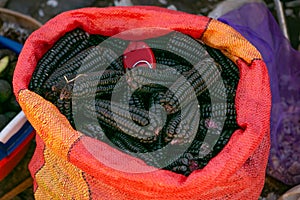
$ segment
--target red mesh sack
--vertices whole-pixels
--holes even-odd
[[[250,43],[231,27],[213,19],[154,7],[113,7],[109,8],[86,8],[63,13],[52,19],[30,36],[26,42],[19,58],[14,75],[14,91],[25,114],[37,133],[36,139],[37,145],[36,150],[29,167],[34,181],[34,191],[36,199],[198,199],[258,199],[264,184],[266,166],[268,158],[270,145],[269,131],[271,99],[268,72],[259,52]],[[189,176],[185,176],[161,169],[155,169],[139,159],[123,153],[100,141],[87,136],[73,129],[69,122],[54,105],[39,95],[28,89],[29,82],[38,62],[60,37],[69,31],[80,28],[91,34],[100,34],[106,36],[112,36],[126,30],[154,27],[178,31],[210,46],[219,49],[228,57],[237,64],[240,72],[240,78],[236,93],[235,104],[239,129],[234,132],[229,141],[219,154],[213,158],[209,162],[203,169],[195,170]],[[115,169],[113,165],[125,169],[150,169],[144,173],[129,173]],[[141,33],[139,38],[157,37],[158,35],[146,31]]]

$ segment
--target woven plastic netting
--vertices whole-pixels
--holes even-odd
[[[14,77],[14,91],[25,114],[37,132],[37,147],[29,168],[34,179],[35,198],[39,199],[52,198],[96,199],[257,199],[263,187],[269,147],[270,91],[268,73],[259,53],[248,41],[227,25],[208,18],[152,7],[132,7],[128,8],[89,8],[67,12],[57,16],[31,35],[20,56]],[[122,54],[132,38],[144,42],[150,46],[156,60],[155,69],[150,69],[148,65],[141,66],[131,69],[124,69]],[[153,26],[164,31],[153,31]],[[136,32],[131,30],[141,28]]]
[[[299,157],[300,153],[300,86],[300,53],[291,47],[290,41],[286,39],[274,17],[265,4],[261,3],[249,3],[220,17],[220,21],[230,25],[240,32],[244,36],[259,49],[267,65],[270,78],[270,83],[272,94],[271,129],[271,148],[267,173],[277,179],[289,185],[296,185],[300,183],[300,161]],[[255,15],[252,13],[258,13]]]

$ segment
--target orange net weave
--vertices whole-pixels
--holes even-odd
[[[237,32],[223,23],[204,17],[152,7],[115,7],[111,8],[86,8],[62,13],[48,22],[29,37],[20,55],[14,76],[14,91],[22,108],[28,119],[35,129],[37,134],[37,147],[29,167],[34,181],[34,190],[36,199],[168,199],[258,199],[264,184],[265,172],[270,147],[269,124],[271,101],[271,96],[267,69],[258,51],[245,39]],[[84,135],[72,128],[67,120],[54,105],[28,89],[28,85],[33,72],[38,61],[49,48],[65,33],[78,27],[83,28],[86,32],[110,36],[132,28],[145,27],[153,27],[166,28],[186,34],[212,47],[219,49],[239,66],[240,77],[235,100],[238,124],[241,128],[234,133],[223,150],[202,169],[195,171],[187,177],[165,170],[158,169],[147,173],[128,173],[119,171],[108,166],[101,161],[111,162],[111,166],[116,165],[129,168],[153,168],[142,161],[119,151],[102,142]]]

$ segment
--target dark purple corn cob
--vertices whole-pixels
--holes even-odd
[[[30,89],[40,94],[53,103],[70,122],[72,126],[86,135],[102,141],[126,153],[144,160],[147,164],[187,176],[195,170],[205,167],[209,161],[221,151],[229,140],[233,132],[239,128],[236,119],[236,113],[234,101],[237,86],[239,79],[239,70],[234,63],[219,51],[181,34],[174,32],[158,38],[144,40],[153,50],[157,64],[156,70],[142,67],[124,71],[122,54],[130,42],[115,38],[109,38],[99,35],[90,35],[81,30],[77,29],[64,35],[44,56],[40,61],[30,83]],[[78,125],[73,117],[81,114]],[[126,81],[119,85],[121,78]],[[173,148],[164,151],[167,146]],[[198,106],[194,106],[195,100]]]
[[[87,39],[89,35],[87,33],[80,29],[75,29],[75,30],[67,33],[55,43],[53,47],[46,53],[38,63],[37,67],[32,76],[32,79],[29,86],[30,89],[35,88],[40,88],[48,76],[55,70],[61,59],[65,56],[71,53],[78,44]]]

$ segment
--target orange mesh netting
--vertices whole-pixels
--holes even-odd
[[[29,37],[19,57],[14,76],[14,91],[22,108],[28,119],[35,129],[37,134],[36,140],[37,147],[29,167],[34,181],[34,190],[36,199],[168,199],[258,199],[264,184],[265,172],[270,145],[269,140],[269,124],[271,100],[268,72],[259,52],[245,39],[237,32],[227,25],[215,20],[204,17],[153,7],[113,7],[109,8],[86,8],[63,13],[53,18]],[[235,101],[238,125],[242,128],[235,131],[224,149],[203,168],[195,171],[187,177],[165,170],[158,169],[147,173],[128,173],[117,170],[110,166],[122,166],[122,168],[140,169],[154,168],[146,165],[143,161],[121,152],[100,141],[84,135],[73,129],[68,121],[53,104],[28,89],[28,85],[37,63],[45,53],[52,47],[55,42],[67,32],[76,28],[81,28],[89,33],[111,36],[127,30],[140,27],[155,27],[175,30],[199,40],[212,47],[219,49],[239,66],[240,74],[240,79],[236,93]],[[151,34],[144,33],[140,37],[147,37]]]

